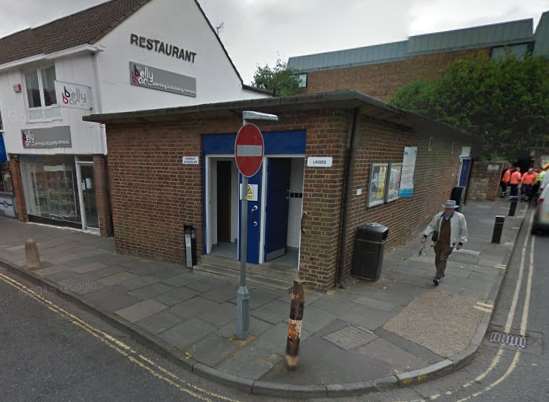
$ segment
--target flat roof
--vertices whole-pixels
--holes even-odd
[[[473,139],[471,134],[460,129],[387,104],[380,100],[357,91],[349,90],[336,91],[292,96],[242,100],[235,101],[211,103],[188,106],[115,113],[95,114],[83,117],[84,121],[101,123],[109,125],[141,123],[169,123],[180,122],[187,118],[233,118],[240,115],[243,110],[250,110],[269,113],[278,113],[325,109],[350,110],[355,109],[378,120],[383,120],[406,127],[434,131],[442,131],[447,134]]]

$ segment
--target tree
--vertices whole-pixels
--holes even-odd
[[[494,60],[484,57],[460,60],[452,64],[439,80],[429,82],[417,81],[401,88],[389,103],[393,105],[457,127],[469,132],[478,137],[482,146],[482,156],[486,158],[496,158],[501,157],[514,159],[532,147],[542,143],[544,135],[549,134],[549,63],[545,59],[528,56],[523,60],[508,56],[500,60]]]
[[[252,85],[258,88],[273,91],[275,96],[290,96],[299,93],[299,82],[296,74],[292,70],[288,69],[287,64],[278,59],[275,66],[271,68],[270,66],[266,65],[262,67],[259,65],[254,75],[254,80]]]

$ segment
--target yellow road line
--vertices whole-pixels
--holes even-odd
[[[210,398],[232,402],[239,402],[239,401],[219,394],[208,391],[200,387],[190,383],[175,375],[175,374],[142,355],[123,342],[109,334],[92,326],[78,317],[52,302],[16,280],[4,274],[0,273],[0,280],[24,293],[43,304],[50,310],[96,338],[120,354],[124,356],[131,362],[137,365],[148,372],[155,377],[164,381],[175,387],[179,390],[200,400],[205,401],[214,401]]]

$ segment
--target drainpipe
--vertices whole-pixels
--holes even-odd
[[[342,209],[341,207],[340,220],[339,246],[336,267],[336,281],[335,286],[338,287],[343,288],[341,281],[342,277],[345,252],[345,245],[347,241],[347,237],[345,228],[348,220],[349,201],[352,197],[352,187],[351,183],[352,175],[352,168],[356,146],[356,137],[357,123],[359,115],[359,108],[354,108],[352,116],[352,123],[347,138],[345,153],[344,172],[344,178],[341,199]]]

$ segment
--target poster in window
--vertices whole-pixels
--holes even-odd
[[[388,180],[387,197],[386,201],[389,202],[399,199],[401,177],[402,167],[402,163],[391,163],[389,166]]]
[[[373,163],[371,167],[369,189],[368,206],[371,207],[383,204],[385,201],[386,187],[387,181],[388,163]]]

